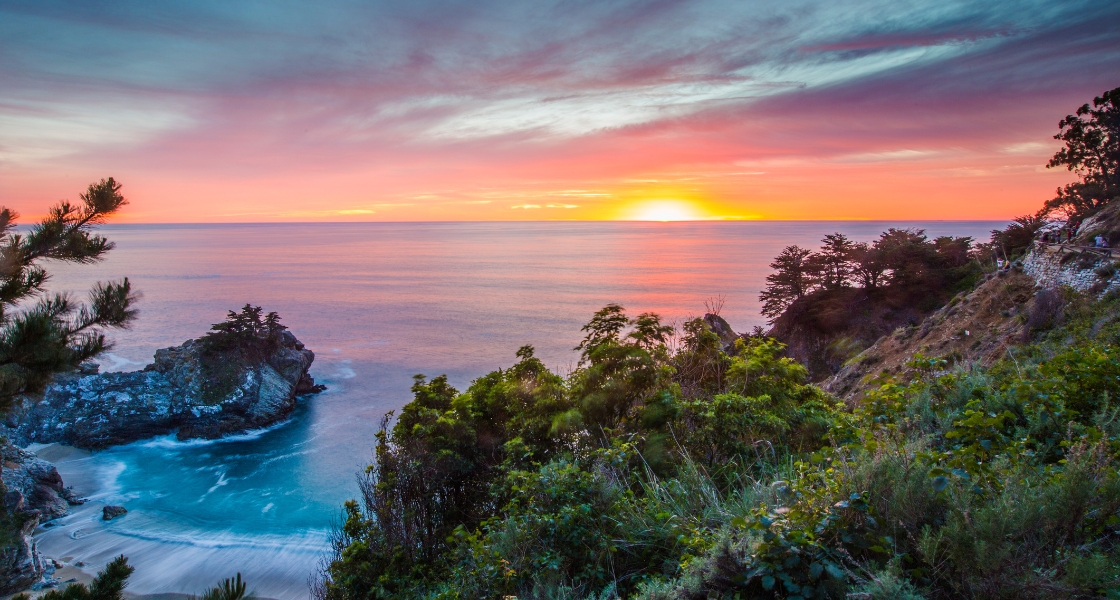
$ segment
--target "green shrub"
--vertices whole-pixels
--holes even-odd
[[[887,379],[851,412],[806,380],[806,368],[784,357],[779,343],[755,335],[725,350],[701,322],[693,322],[676,353],[666,347],[663,327],[649,314],[633,321],[611,307],[597,314],[582,345],[585,363],[565,380],[551,373],[525,347],[513,367],[481,377],[461,394],[441,379],[419,379],[397,425],[380,433],[377,460],[364,479],[362,503],[351,502],[324,585],[326,598],[420,597],[667,598],[1026,598],[1095,596],[1117,588],[1114,554],[1120,532],[1120,410],[1113,399],[1120,392],[1115,301],[1091,301],[1063,292],[1062,322],[988,368],[917,355],[895,381]]]

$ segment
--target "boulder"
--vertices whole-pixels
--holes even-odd
[[[127,514],[127,509],[121,506],[113,505],[108,505],[103,507],[103,513],[102,520],[108,521]]]
[[[733,330],[727,321],[717,314],[711,313],[706,313],[703,317],[703,321],[709,326],[710,330],[718,336],[725,351],[733,350],[735,341],[741,336]]]
[[[156,351],[153,362],[141,371],[94,374],[89,370],[59,375],[41,396],[25,398],[5,422],[8,436],[18,444],[59,442],[82,448],[96,449],[176,432],[180,439],[216,437],[270,425],[287,417],[295,408],[297,395],[322,390],[307,373],[315,355],[288,331],[281,331],[266,351],[212,350],[203,338],[190,340],[179,346]]]

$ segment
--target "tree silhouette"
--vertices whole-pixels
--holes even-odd
[[[209,351],[214,352],[237,349],[253,352],[266,353],[275,349],[278,343],[278,334],[287,328],[279,323],[280,318],[276,312],[270,312],[262,318],[263,308],[246,303],[240,312],[228,311],[226,320],[221,323],[214,324],[204,338],[203,342]]]
[[[1044,204],[1041,215],[1057,212],[1064,213],[1071,217],[1084,217],[1094,212],[1102,206],[1120,196],[1120,88],[1115,88],[1094,99],[1092,108],[1088,103],[1078,108],[1075,115],[1069,115],[1059,122],[1060,132],[1053,137],[1064,142],[1065,146],[1052,157],[1048,164],[1049,168],[1064,167],[1078,175],[1081,180],[1058,189],[1054,198]]]
[[[763,302],[762,314],[767,317],[773,319],[782,314],[789,305],[812,290],[816,281],[811,251],[794,245],[786,247],[782,251],[769,266],[776,271],[766,277],[767,287],[760,295],[759,299]]]
[[[103,334],[106,328],[127,327],[137,314],[133,306],[138,297],[132,290],[128,279],[113,283],[97,283],[90,292],[87,303],[82,304],[63,294],[47,294],[44,287],[50,276],[40,263],[45,259],[84,264],[98,263],[115,245],[104,237],[93,233],[92,229],[128,202],[120,193],[121,186],[112,177],[90,185],[78,205],[63,201],[51,208],[47,216],[25,234],[14,231],[18,214],[8,208],[0,208],[0,413],[7,412],[16,396],[41,390],[55,373],[76,368],[81,363],[113,347]]]
[[[819,274],[821,285],[827,289],[834,289],[847,286],[852,275],[853,269],[852,261],[855,245],[843,234],[838,232],[826,235],[822,241],[823,245],[818,253],[813,256],[813,264]]]
[[[862,242],[854,244],[850,255],[852,260],[851,268],[853,277],[857,280],[860,286],[866,289],[877,289],[881,284],[887,267],[884,258],[883,253],[877,246]]]

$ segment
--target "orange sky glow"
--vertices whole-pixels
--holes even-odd
[[[72,199],[93,180],[113,175],[131,201],[116,222],[435,221],[478,220],[1007,219],[1034,211],[1074,175],[1047,168],[1059,119],[1120,81],[1120,32],[1080,4],[1032,12],[1009,5],[939,7],[858,0],[845,3],[761,3],[749,8],[714,0],[676,3],[617,3],[579,8],[543,3],[531,8],[484,1],[450,11],[425,2],[309,12],[263,6],[241,11],[174,3],[176,36],[166,36],[167,15],[124,8],[101,11],[75,4],[67,15],[31,5],[0,10],[0,78],[0,202],[32,220],[58,199]]]

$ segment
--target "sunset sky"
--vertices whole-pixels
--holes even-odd
[[[1004,219],[1036,210],[1071,173],[1045,169],[1059,119],[1107,89],[1120,86],[1120,2],[775,1],[525,2],[343,2],[13,2],[0,0],[0,202],[32,218],[53,201],[74,197],[90,182],[110,174],[122,182],[130,202],[121,222],[620,219]]]

